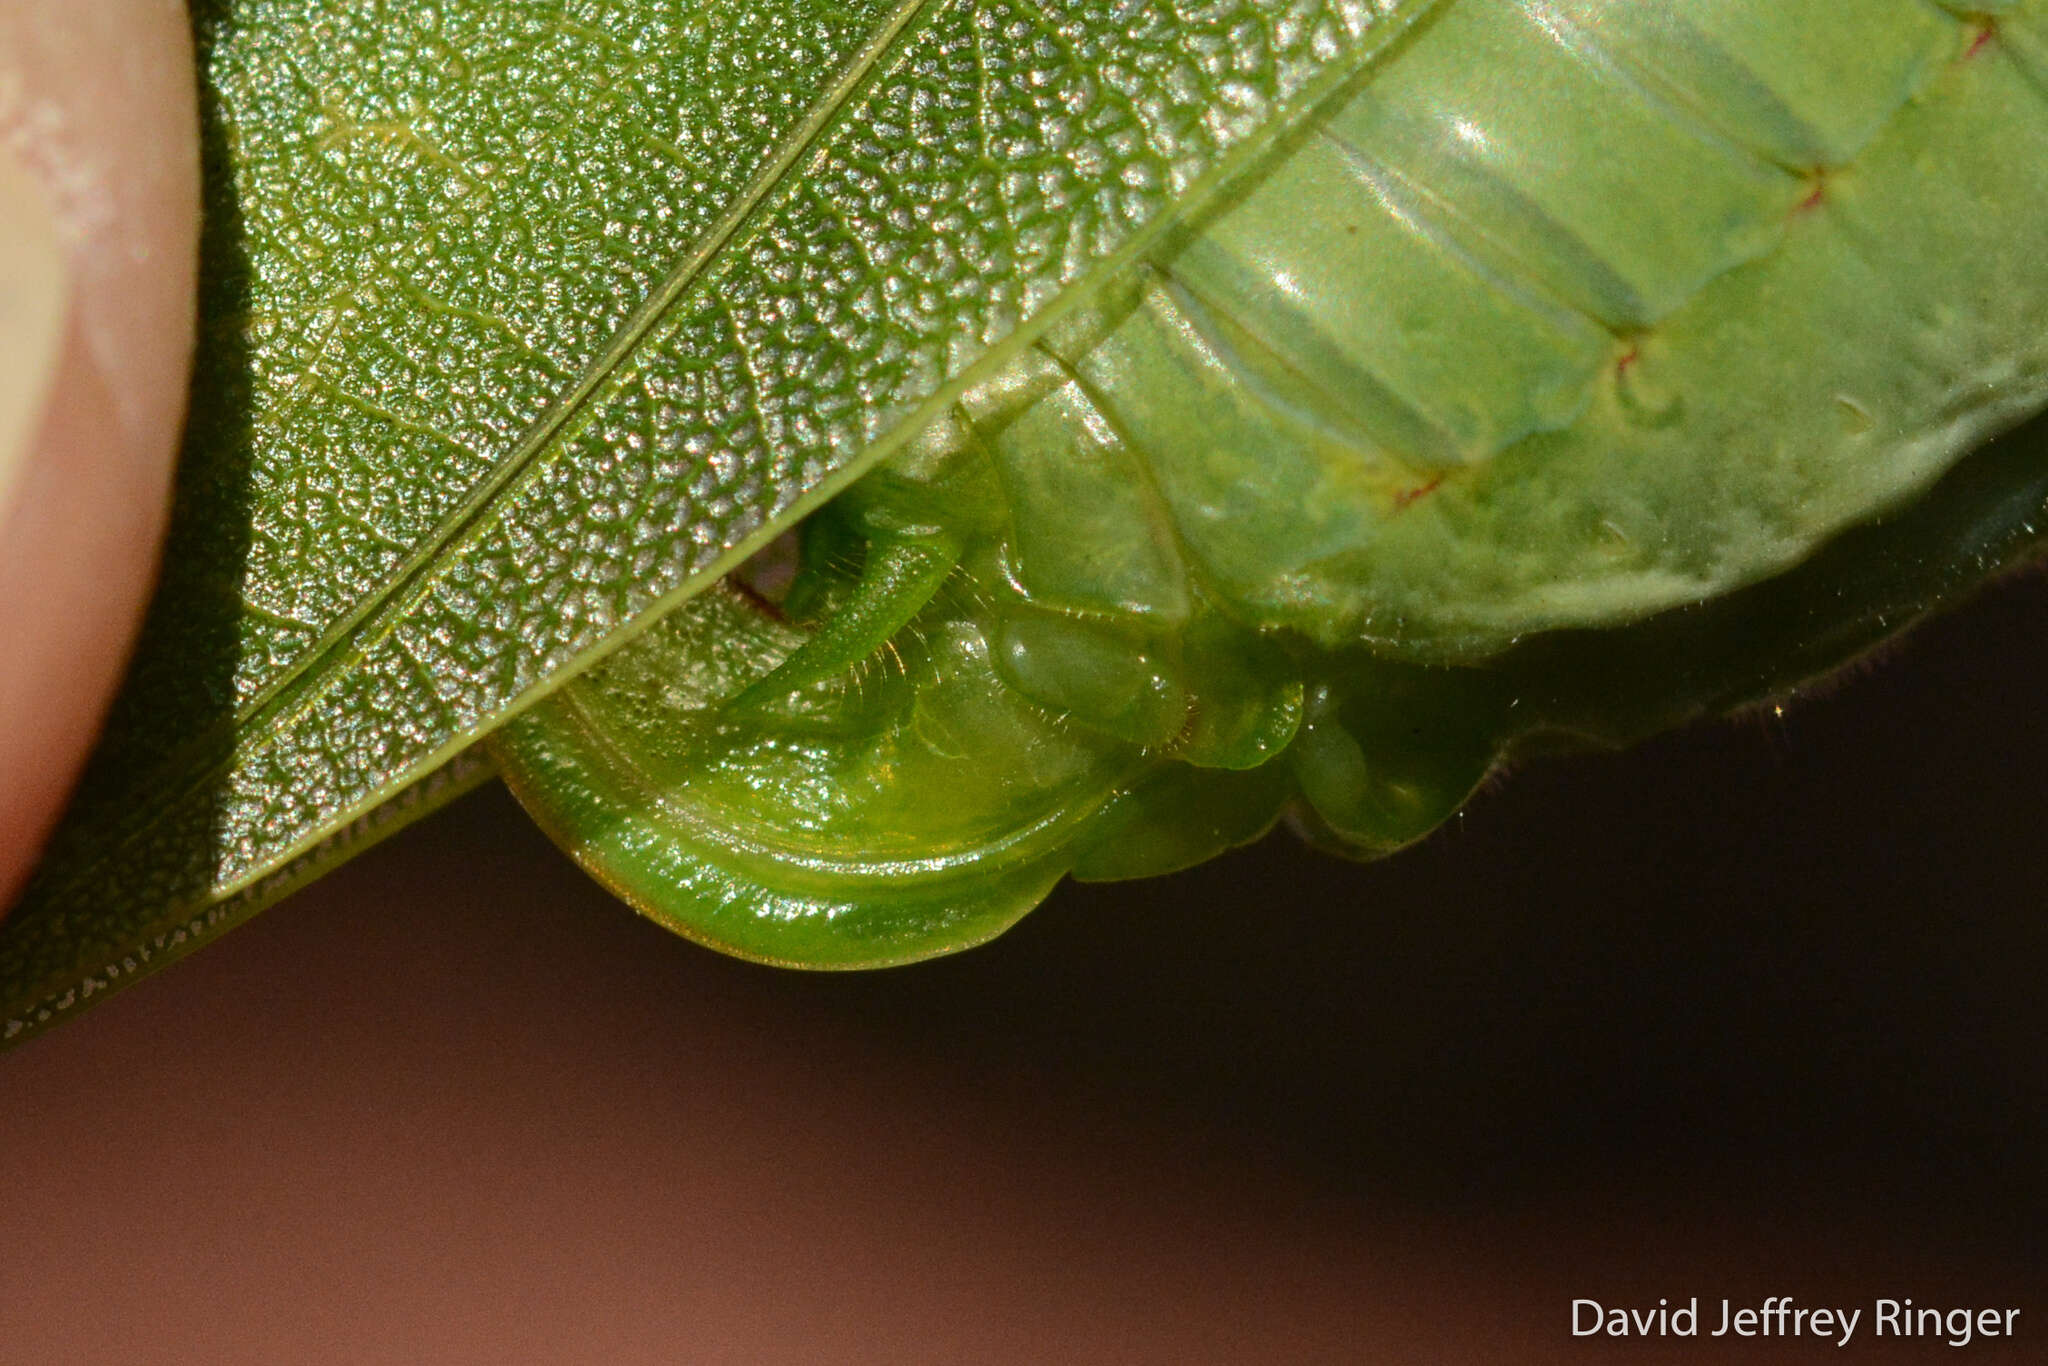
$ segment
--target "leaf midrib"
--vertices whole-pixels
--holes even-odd
[[[570,387],[533,420],[507,454],[373,592],[362,598],[288,667],[229,716],[219,720],[154,769],[175,784],[168,799],[141,807],[110,846],[110,853],[137,838],[164,808],[226,767],[243,735],[267,733],[304,693],[318,690],[347,646],[386,618],[399,613],[449,549],[480,523],[551,445],[555,436],[582,410],[726,246],[757,213],[882,66],[884,60],[918,20],[944,0],[901,0],[886,22],[844,66],[840,74],[738,196],[692,244]],[[176,773],[197,766],[190,781],[177,782]],[[150,783],[150,791],[167,792],[165,783]]]

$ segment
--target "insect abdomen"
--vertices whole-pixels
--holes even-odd
[[[2043,20],[2019,5],[1995,27],[1915,0],[1638,4],[1604,0],[1465,0],[1447,6],[1369,81],[1314,123],[1247,193],[1153,261],[1103,319],[1045,347],[1073,377],[1089,418],[1142,464],[1167,524],[1125,534],[1184,546],[1192,572],[1251,622],[1433,658],[1482,657],[1537,629],[1617,624],[1768,576],[1804,559],[1822,539],[1913,496],[1966,450],[2042,402],[2048,328],[2048,113],[2032,54]],[[1034,522],[1037,539],[1072,545],[1070,528]]]

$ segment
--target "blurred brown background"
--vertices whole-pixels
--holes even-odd
[[[1940,1341],[1871,1341],[1870,1300],[2023,1308],[2018,1340],[1972,1345],[1970,1359],[2048,1361],[2048,1084],[2041,828],[2048,801],[2041,664],[2048,659],[2048,583],[2036,577],[1920,635],[1895,661],[1782,719],[1693,729],[1634,754],[1549,763],[1521,773],[1425,848],[1369,869],[1312,857],[1283,836],[1195,873],[1144,885],[1068,888],[1003,942],[943,963],[863,977],[799,976],[718,959],[629,916],[551,850],[497,791],[470,798],[191,960],[0,1063],[0,1361],[1797,1361],[1835,1353],[1822,1343],[1573,1340],[1569,1302],[1781,1296],[1866,1310],[1847,1360],[1943,1360]]]

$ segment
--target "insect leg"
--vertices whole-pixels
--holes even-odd
[[[731,704],[736,709],[756,708],[843,673],[884,647],[932,598],[959,561],[959,546],[947,537],[931,536],[872,541],[860,581],[851,599],[775,669],[746,688]]]

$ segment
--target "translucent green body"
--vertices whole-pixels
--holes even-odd
[[[2031,435],[1963,460],[2048,400],[2048,21],[2036,3],[1944,7],[1905,0],[1447,0],[1234,182],[805,528],[802,567],[779,609],[734,589],[705,596],[505,730],[496,744],[516,791],[561,840],[626,898],[685,933],[754,958],[824,967],[900,962],[977,943],[1027,911],[1061,875],[1127,878],[1181,867],[1259,834],[1287,807],[1326,845],[1381,854],[1427,834],[1502,760],[1555,742],[1610,742],[1796,686],[2031,547],[2042,478]]]

